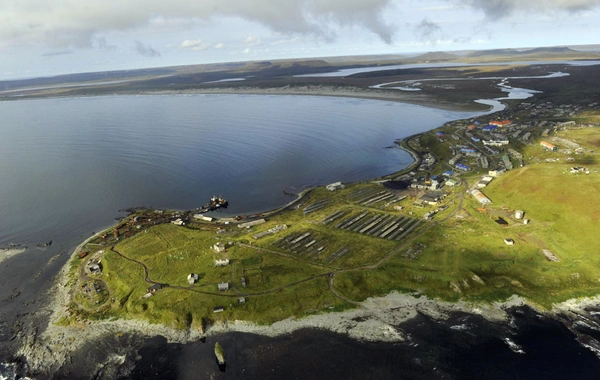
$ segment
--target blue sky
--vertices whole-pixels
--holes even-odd
[[[421,52],[567,45],[597,44],[600,33],[600,0],[443,0],[427,1],[405,0],[104,0],[0,0],[0,80],[83,72],[236,61],[374,54],[400,54]]]

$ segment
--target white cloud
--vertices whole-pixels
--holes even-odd
[[[220,49],[224,47],[224,43],[218,43],[213,47],[216,49]]]
[[[202,40],[200,39],[196,39],[198,40],[187,40],[183,41],[180,45],[181,48],[194,48],[199,46],[202,44]]]
[[[260,45],[261,43],[260,38],[255,36],[249,36],[245,39],[244,43],[248,45],[253,46]]]

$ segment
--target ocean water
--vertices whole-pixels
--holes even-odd
[[[0,363],[19,358],[13,356],[25,333],[43,326],[48,315],[43,307],[52,281],[74,247],[92,233],[113,224],[121,209],[138,206],[185,209],[201,206],[215,193],[230,200],[229,214],[252,213],[279,207],[292,199],[281,191],[300,191],[307,186],[340,181],[360,181],[397,171],[413,161],[407,153],[397,149],[386,149],[394,140],[440,126],[447,121],[475,115],[397,103],[341,98],[298,96],[194,95],[190,96],[117,96],[0,102],[0,248],[12,242],[29,246],[26,252],[0,263]],[[556,321],[541,319],[528,309],[514,310],[515,326],[492,324],[474,316],[456,314],[446,321],[435,321],[423,315],[398,327],[410,335],[406,342],[394,344],[358,342],[341,335],[317,330],[301,330],[275,339],[236,332],[186,345],[170,344],[163,338],[146,339],[131,334],[92,342],[58,373],[56,378],[90,378],[185,379],[218,378],[318,379],[475,378],[498,379],[527,378],[593,378],[600,370],[598,359],[575,340],[575,336]],[[228,363],[224,373],[215,364],[212,348],[216,339],[226,348]],[[26,369],[0,364],[0,378],[13,378],[15,373],[25,375]],[[43,248],[34,245],[52,240],[52,245]]]

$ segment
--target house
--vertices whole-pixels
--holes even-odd
[[[508,245],[514,245],[514,243],[515,243],[513,239],[507,238],[505,238],[504,241],[505,244]]]
[[[188,283],[191,285],[194,285],[199,279],[199,278],[198,274],[192,273],[187,276]]]
[[[492,203],[490,199],[485,196],[480,190],[474,189],[472,190],[470,190],[471,195],[475,198],[483,205]]]
[[[245,301],[245,297],[242,297],[238,298],[238,303],[241,304],[245,304],[246,300]]]
[[[546,149],[554,151],[557,150],[557,147],[552,144],[549,143],[545,141],[543,141],[539,144]]]
[[[215,266],[218,267],[225,266],[229,265],[230,261],[228,258],[224,258],[226,259],[219,259],[215,260]]]
[[[453,187],[457,184],[457,180],[453,179],[450,179],[445,182],[445,184],[448,186]]]
[[[197,219],[208,222],[212,222],[214,219],[214,218],[206,216],[205,216],[202,214],[196,214],[193,216],[196,220]]]
[[[171,221],[172,224],[176,225],[181,226],[185,225],[185,222],[181,219],[179,218],[174,221]]]
[[[226,247],[225,246],[222,242],[218,242],[213,245],[212,249],[218,253],[225,251]]]
[[[224,311],[224,307],[220,306],[216,306],[218,307],[214,307],[213,312],[213,313],[217,313],[222,312]]]
[[[459,163],[455,165],[456,168],[464,171],[469,171],[471,170],[469,166],[462,164]]]
[[[505,127],[510,125],[511,123],[511,121],[509,120],[497,121],[493,120],[495,121],[491,121],[487,124],[494,126],[501,127]]]
[[[222,282],[218,284],[218,290],[221,291],[227,291],[229,288],[229,284],[226,282]]]
[[[242,287],[246,287],[246,280],[243,276],[241,279],[241,283]]]

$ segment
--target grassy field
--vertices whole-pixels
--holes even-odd
[[[600,205],[595,202],[600,186],[600,167],[592,150],[600,146],[600,135],[597,128],[560,131],[556,136],[581,143],[586,151],[583,155],[564,150],[545,152],[536,140],[515,147],[524,153],[527,166],[512,170],[493,180],[483,191],[494,202],[484,209],[467,193],[464,185],[452,189],[441,205],[419,207],[414,203],[422,192],[411,190],[392,191],[379,184],[364,181],[333,192],[320,187],[310,192],[291,210],[266,215],[267,223],[242,229],[235,225],[193,224],[193,228],[164,224],[146,228],[106,249],[102,261],[103,273],[97,280],[106,283],[109,292],[100,294],[106,304],[87,316],[93,318],[133,317],[181,328],[202,328],[214,321],[242,319],[267,324],[289,317],[299,317],[312,313],[355,307],[345,300],[359,301],[396,290],[452,301],[461,299],[484,302],[503,300],[516,293],[548,309],[554,302],[600,293],[600,241],[596,238],[600,215]],[[420,138],[420,148],[447,159],[449,155],[448,142],[441,142],[431,133]],[[406,236],[392,240],[371,232],[372,225],[381,231],[395,223],[402,223],[405,229],[412,225]],[[92,310],[97,300],[77,293],[75,301]],[[591,174],[570,174],[569,168],[584,162]],[[448,206],[431,221],[423,221],[423,214],[442,206]],[[153,281],[165,287],[148,298],[143,298]],[[258,240],[255,235],[281,225],[286,228]],[[462,176],[471,184],[479,180],[481,174],[476,171]],[[199,274],[199,282],[191,287],[186,278],[189,273]],[[227,250],[218,254],[212,247],[217,241],[226,244]],[[514,217],[514,210],[524,210],[528,224]],[[550,250],[560,261],[548,261],[542,250]],[[229,266],[215,267],[215,259],[230,259]],[[219,292],[216,285],[227,281],[230,290]],[[340,299],[329,288],[330,275],[334,278],[333,286]],[[329,223],[322,223],[336,213],[343,214]],[[431,171],[437,173],[444,169],[442,163]],[[213,313],[214,307],[224,307],[224,312]],[[506,245],[505,238],[514,240],[514,245]],[[369,202],[381,194],[382,200]],[[71,264],[74,275],[78,266]],[[148,268],[148,282],[143,266]]]

